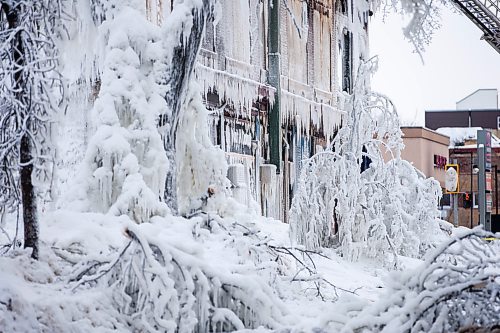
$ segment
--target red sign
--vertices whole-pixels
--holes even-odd
[[[442,169],[444,169],[446,164],[447,164],[447,158],[443,156],[438,155],[434,155],[434,167]]]
[[[486,177],[486,191],[492,191],[492,179],[491,172],[487,172],[485,173]]]

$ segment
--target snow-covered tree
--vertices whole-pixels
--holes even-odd
[[[411,256],[420,256],[432,242],[429,238],[429,231],[439,230],[436,220],[438,216],[437,203],[441,193],[439,185],[434,179],[426,180],[415,168],[400,159],[400,150],[403,148],[397,113],[393,105],[386,97],[370,91],[367,83],[377,64],[375,58],[361,65],[352,95],[346,97],[346,112],[342,128],[328,149],[305,161],[297,188],[297,192],[293,199],[290,218],[292,239],[310,249],[315,249],[325,246],[340,246],[343,255],[351,259],[357,259],[361,255],[389,259],[384,253],[391,251],[395,254],[403,254]],[[384,154],[390,155],[393,160],[385,163]]]
[[[51,150],[51,117],[57,109],[62,96],[61,85],[57,71],[58,54],[54,39],[61,24],[61,5],[59,0],[42,0],[8,1],[0,1],[0,211],[16,209],[22,204],[22,213],[24,228],[24,247],[33,248],[32,257],[38,258],[38,235],[37,196],[36,181],[46,181],[52,177],[51,169],[53,160]]]
[[[103,63],[100,69],[100,88],[92,111],[96,132],[90,140],[82,170],[82,182],[80,199],[86,203],[86,209],[119,215],[125,214],[138,223],[148,221],[151,216],[161,216],[167,214],[168,208],[159,201],[163,195],[167,162],[157,125],[158,117],[165,107],[164,88],[159,82],[158,73],[165,71],[165,66],[160,59],[165,56],[162,46],[160,29],[146,19],[139,10],[129,6],[112,6],[106,13],[106,20],[99,26],[100,36],[103,43]],[[142,28],[139,32],[136,27]]]

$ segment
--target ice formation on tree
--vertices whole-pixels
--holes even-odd
[[[165,106],[164,94],[166,88],[160,84],[159,73],[164,72],[165,64],[161,61],[165,51],[162,46],[160,29],[145,19],[141,12],[129,6],[117,6],[105,12],[106,19],[98,28],[99,36],[104,44],[99,92],[92,111],[96,132],[90,140],[82,169],[83,197],[88,199],[87,205],[102,212],[108,212],[116,215],[127,214],[138,223],[146,222],[151,216],[164,215],[168,208],[158,200],[163,196],[167,162],[160,134],[157,129],[158,119]]]
[[[218,207],[223,204],[229,184],[226,178],[227,168],[224,152],[213,145],[209,137],[208,120],[208,112],[203,103],[201,92],[196,83],[192,82],[189,89],[188,102],[185,108],[183,116],[179,124],[179,132],[183,135],[178,137],[177,142],[178,196],[178,203],[179,213],[189,215],[201,210],[213,210],[221,212]]]
[[[32,257],[38,259],[38,198],[51,199],[52,181],[54,172],[53,121],[63,100],[63,90],[58,70],[59,60],[59,51],[56,41],[63,30],[61,4],[59,0],[50,1],[46,0],[34,1],[0,1],[0,215],[2,219],[6,213],[17,210],[18,214],[22,209],[22,217],[24,228],[24,247],[33,248]],[[11,245],[15,247],[15,238]]]
[[[439,229],[436,219],[438,215],[437,202],[441,192],[439,184],[434,179],[427,179],[408,163],[400,159],[400,151],[403,147],[397,114],[391,102],[385,97],[368,90],[367,81],[371,73],[375,71],[377,63],[376,58],[360,65],[353,95],[346,97],[347,114],[344,118],[343,126],[328,149],[315,155],[304,162],[290,214],[291,238],[310,249],[315,249],[326,246],[340,246],[342,254],[347,258],[355,260],[361,256],[391,259],[384,254],[388,251],[409,256],[421,256],[433,242],[430,238]],[[388,162],[384,161],[384,154],[390,154],[393,159]],[[368,158],[371,162],[368,168]]]

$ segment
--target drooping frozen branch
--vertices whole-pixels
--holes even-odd
[[[305,161],[297,187],[297,193],[293,199],[291,211],[291,238],[310,249],[314,249],[324,246],[339,246],[344,256],[353,260],[363,256],[383,258],[390,263],[391,258],[383,254],[389,251],[415,257],[421,256],[434,243],[428,236],[429,231],[434,230],[433,234],[439,234],[436,219],[438,215],[437,202],[440,192],[439,184],[432,179],[427,180],[409,164],[399,158],[402,143],[398,117],[392,103],[384,96],[368,91],[367,83],[369,76],[376,68],[376,60],[372,59],[360,67],[352,96],[346,96],[347,115],[343,119],[343,126],[329,148]],[[393,160],[385,163],[384,154],[389,155]]]
[[[383,10],[385,14],[392,11],[402,15],[404,17],[409,19],[409,21],[403,30],[404,37],[414,46],[414,52],[418,53],[421,57],[426,48],[430,43],[434,34],[441,26],[441,12],[444,8],[453,6],[453,1],[445,0],[439,0],[437,1],[431,0],[376,0],[372,2],[375,9]]]

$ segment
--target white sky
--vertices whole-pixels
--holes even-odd
[[[370,34],[370,50],[372,55],[379,55],[379,70],[375,75],[372,81],[372,88],[377,91],[386,95],[392,99],[404,124],[424,125],[424,109],[455,109],[455,103],[469,94],[480,88],[496,88],[500,90],[500,55],[486,42],[480,39],[482,32],[465,16],[445,8],[442,17],[442,26],[435,34],[430,44],[423,55],[424,64],[417,54],[413,53],[412,45],[404,39],[402,29],[404,25],[402,18],[395,13],[386,18],[384,23],[381,13],[376,13],[371,21]]]

